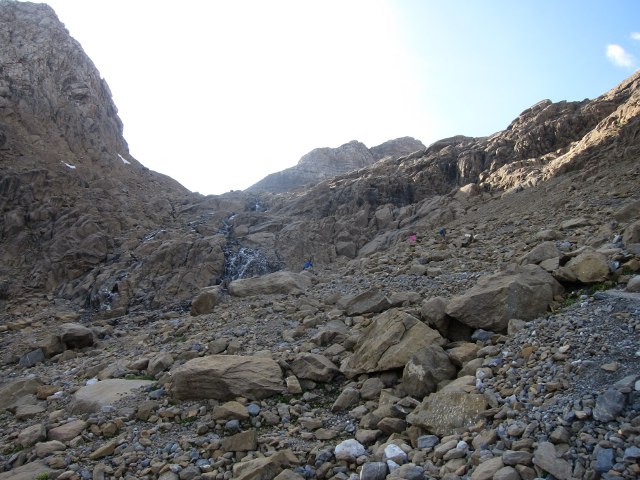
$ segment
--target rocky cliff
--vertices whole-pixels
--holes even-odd
[[[296,166],[269,175],[247,189],[248,192],[263,192],[276,193],[291,192],[333,177],[366,167],[385,157],[396,158],[424,148],[421,142],[410,137],[404,137],[388,141],[369,150],[362,142],[353,141],[336,148],[317,148],[302,157]]]
[[[109,91],[96,69],[47,5],[0,1],[0,478],[139,479],[428,479],[639,478],[640,377],[638,367],[640,317],[640,72],[596,99],[577,102],[540,102],[522,112],[505,130],[484,138],[457,136],[417,148],[412,139],[398,139],[370,149],[356,142],[340,147],[346,155],[339,162],[335,149],[319,149],[302,158],[301,165],[333,174],[308,189],[275,193],[253,191],[206,197],[190,193],[174,181],[147,169],[130,156]],[[339,174],[336,164],[348,159],[356,168]],[[314,268],[300,272],[307,259]]]

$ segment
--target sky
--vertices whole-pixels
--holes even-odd
[[[603,94],[640,68],[640,1],[636,0],[231,0],[49,0],[61,21],[84,49],[108,83],[121,118],[131,154],[146,167],[173,177],[188,189],[207,195],[245,189],[269,174],[296,165],[301,157],[315,148],[336,147],[356,139],[371,147],[397,137],[411,136],[427,144],[454,135],[487,136],[506,128],[519,113],[541,100],[582,100]]]

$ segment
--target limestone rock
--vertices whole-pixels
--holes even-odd
[[[599,282],[605,280],[609,274],[609,264],[605,256],[596,252],[584,252],[572,259],[565,265],[556,272],[554,272],[554,276],[571,281],[577,281],[585,284]]]
[[[376,288],[373,288],[355,296],[344,300],[344,308],[347,314],[351,316],[356,315],[362,315],[368,313],[379,313],[391,307],[391,304],[388,298]]]
[[[29,377],[15,380],[4,385],[0,386],[0,410],[4,410],[11,406],[20,398],[26,395],[35,394],[40,386],[44,383],[33,375]]]
[[[442,337],[434,330],[425,325],[414,317],[399,310],[393,309],[378,315],[366,330],[355,348],[354,353],[341,364],[340,370],[349,377],[362,373],[368,373],[404,367],[414,353],[423,348],[433,344],[442,342]]]
[[[245,297],[266,294],[291,294],[302,293],[311,286],[311,281],[309,277],[302,274],[298,274],[286,271],[281,271],[259,277],[235,280],[229,284],[229,292],[233,295],[239,297]]]
[[[229,355],[213,355],[193,359],[178,367],[172,372],[173,380],[171,388],[171,393],[175,398],[183,400],[192,399],[205,399],[230,400],[241,395],[250,399],[261,399],[281,393],[283,389],[282,373],[278,364],[271,358]]]
[[[196,316],[213,312],[215,306],[219,304],[221,299],[221,288],[216,286],[217,287],[209,287],[202,289],[192,301],[191,306],[191,315]]]
[[[297,355],[295,359],[290,364],[291,370],[297,378],[311,380],[325,383],[330,382],[339,371],[338,367],[323,355],[310,353],[302,353]]]
[[[570,478],[572,473],[571,465],[565,460],[558,457],[555,446],[549,442],[541,442],[538,446],[534,453],[533,461],[536,466],[549,473],[559,480],[566,480]]]
[[[425,396],[435,391],[439,382],[453,378],[456,373],[456,368],[449,360],[446,352],[438,345],[432,344],[416,352],[408,361],[403,371],[402,386],[405,392],[414,398],[421,399]]]
[[[477,284],[464,294],[453,298],[445,310],[448,315],[473,328],[481,328],[494,331],[506,331],[510,318],[518,318],[524,320],[530,320],[547,311],[555,296],[563,289],[554,278],[540,267],[533,265],[527,265],[514,272],[504,272],[480,278]]]
[[[430,433],[441,436],[448,435],[455,431],[459,431],[471,426],[476,422],[478,417],[487,407],[487,403],[483,395],[466,393],[459,391],[439,391],[428,396],[423,401],[414,411],[407,416],[407,423],[423,428]]]
[[[156,375],[169,368],[174,362],[174,358],[170,353],[166,352],[162,352],[149,360],[146,370],[149,375]]]
[[[555,243],[551,241],[545,241],[536,246],[521,258],[520,259],[519,263],[523,265],[530,264],[540,264],[541,262],[561,256],[562,252],[558,249]]]
[[[233,478],[239,480],[259,480],[267,478],[273,478],[281,472],[286,467],[297,464],[298,460],[290,450],[281,450],[269,457],[265,457],[234,464],[233,469]]]
[[[66,346],[68,348],[72,349],[88,347],[94,344],[93,332],[88,328],[82,325],[75,323],[66,323],[59,326],[61,340]]]

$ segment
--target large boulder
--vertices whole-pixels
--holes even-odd
[[[19,379],[0,386],[0,411],[7,409],[23,396],[35,394],[40,386],[44,383],[36,377],[30,376],[30,377]]]
[[[530,264],[539,264],[544,261],[550,259],[562,256],[562,252],[558,248],[554,242],[550,241],[547,241],[540,243],[519,259],[519,263],[523,265]]]
[[[309,276],[286,271],[281,271],[262,276],[236,280],[230,283],[229,287],[229,291],[231,295],[239,297],[245,297],[264,294],[289,294],[302,293],[310,287],[312,282]]]
[[[447,354],[439,345],[433,344],[420,350],[413,355],[404,368],[402,380],[402,387],[407,394],[415,398],[421,399],[425,396],[435,391],[439,382],[453,378],[456,374],[456,367],[451,363]]]
[[[173,378],[171,393],[174,398],[182,400],[195,399],[214,399],[226,401],[240,396],[252,399],[263,399],[280,393],[284,390],[281,370],[277,362],[268,357],[227,355],[211,355],[190,360],[172,372]]]
[[[453,298],[446,308],[446,314],[475,329],[480,328],[487,330],[501,332],[506,331],[510,319],[517,318],[524,320],[532,320],[547,311],[555,296],[562,292],[562,287],[550,274],[537,265],[527,265],[510,272],[503,272],[480,278],[477,284],[464,294]]]
[[[347,376],[351,377],[363,373],[369,373],[403,368],[414,353],[432,344],[439,344],[444,341],[438,332],[432,329],[411,315],[400,310],[393,309],[385,312],[376,317],[357,343],[353,354],[342,362],[340,370]]]
[[[455,432],[460,432],[474,425],[478,419],[479,415],[487,409],[487,403],[484,395],[468,393],[458,390],[444,390],[432,394],[425,398],[415,410],[407,416],[407,422],[412,425],[420,427],[433,434],[440,436],[449,435]]]

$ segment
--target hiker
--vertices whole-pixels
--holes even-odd
[[[417,236],[412,230],[409,234],[408,241],[410,245],[415,245],[417,242]]]
[[[446,240],[446,232],[445,228],[441,228],[438,233],[441,237],[443,241]]]
[[[313,268],[313,265],[311,260],[309,259],[304,265],[303,270],[309,270]]]

